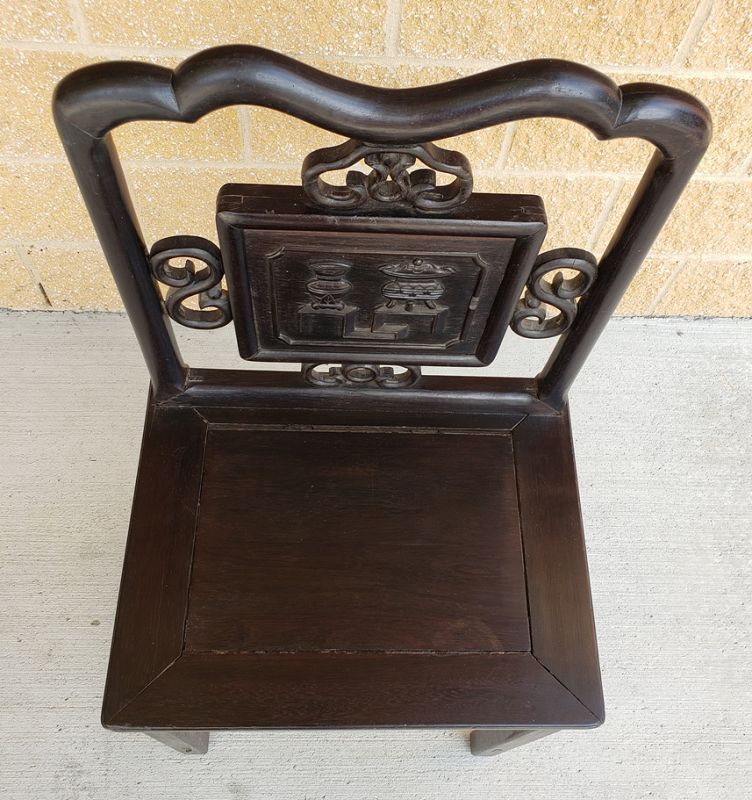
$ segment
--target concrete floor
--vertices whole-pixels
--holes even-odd
[[[183,757],[142,735],[112,733],[99,728],[98,719],[146,395],[146,374],[126,320],[118,315],[14,314],[0,316],[3,385],[0,501],[3,511],[0,568],[0,795],[7,800],[86,800],[264,798],[348,800],[489,798],[633,800],[752,797],[752,660],[750,656],[752,398],[752,321],[614,320],[572,392],[573,418],[607,708],[607,724],[595,731],[563,732],[497,758],[472,758],[463,731],[239,733],[214,735],[207,757]],[[195,365],[210,365],[219,348],[232,357],[232,334],[228,330],[190,335],[187,348]],[[508,336],[506,366],[530,374],[540,365],[542,345]]]

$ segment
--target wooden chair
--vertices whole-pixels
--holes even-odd
[[[470,727],[472,753],[495,754],[560,729],[598,726],[604,713],[567,402],[568,389],[707,147],[711,122],[704,106],[682,91],[644,83],[619,86],[587,67],[556,60],[529,61],[437,86],[397,90],[355,84],[257,47],[230,46],[199,53],[173,70],[149,64],[117,62],[89,66],[66,77],[55,92],[54,111],[58,129],[149,368],[151,387],[103,708],[103,724],[110,729],[143,731],[184,752],[206,752],[210,730],[275,728]],[[173,237],[144,245],[109,132],[133,120],[193,121],[233,103],[268,106],[352,139],[306,157],[300,186],[230,185],[219,190],[216,219],[220,246],[196,236]],[[431,141],[536,115],[580,122],[600,139],[640,137],[657,150],[600,264],[588,251],[568,248],[538,254],[547,229],[543,201],[536,196],[473,193],[471,166],[462,154],[440,148]],[[181,362],[169,321],[195,328],[216,328],[234,321],[240,355],[247,360],[302,362],[301,372],[192,369]],[[421,377],[420,365],[485,365],[494,358],[508,325],[521,337],[560,337],[546,366],[536,378]],[[321,176],[364,162],[371,172],[351,171],[340,185]]]

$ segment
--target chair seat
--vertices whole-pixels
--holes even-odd
[[[343,402],[339,408],[278,407],[155,403],[149,402],[103,711],[106,727],[145,729],[206,729],[376,726],[515,727],[591,727],[603,720],[603,707],[568,413],[503,407],[481,414],[380,409],[366,413]]]

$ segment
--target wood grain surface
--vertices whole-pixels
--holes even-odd
[[[501,652],[529,650],[530,642],[511,436],[500,432],[495,435],[268,430],[232,426],[208,431],[186,633],[186,652],[225,653],[339,651]]]

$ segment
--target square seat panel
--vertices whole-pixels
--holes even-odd
[[[355,409],[319,410],[155,405],[149,404],[103,711],[107,727],[203,729],[392,726],[590,727],[602,721],[603,710],[568,414],[503,412],[479,415],[369,413],[367,418]]]

